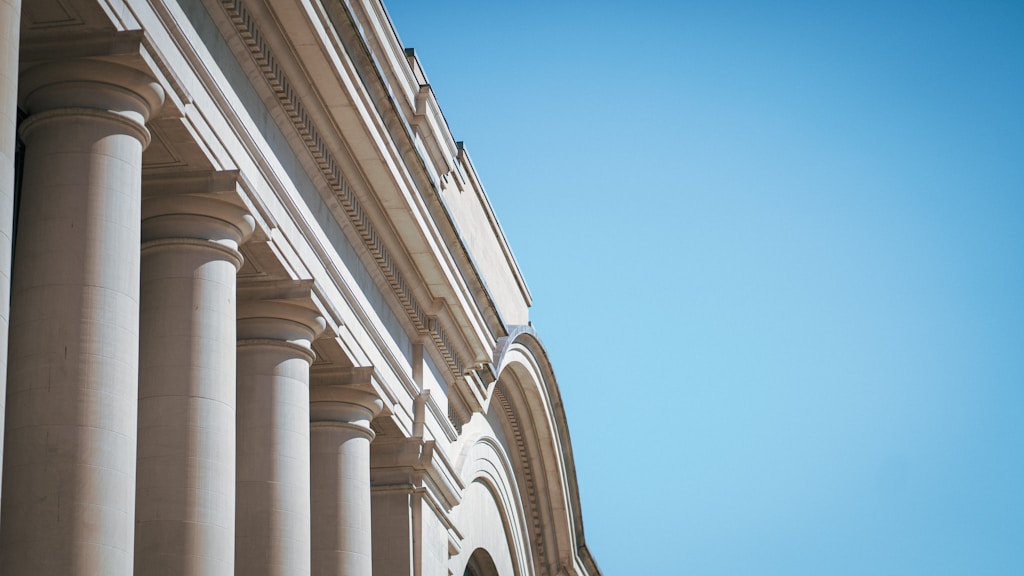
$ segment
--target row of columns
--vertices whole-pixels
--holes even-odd
[[[27,117],[20,128],[26,151],[11,295],[8,383],[0,508],[0,575],[49,575],[371,575],[369,460],[370,421],[381,406],[376,396],[340,385],[310,387],[311,343],[325,326],[316,311],[288,298],[265,297],[238,302],[236,275],[243,260],[238,248],[253,231],[254,221],[244,210],[214,194],[159,194],[142,201],[142,152],[150,140],[146,122],[162,106],[162,87],[143,72],[110,61],[87,60],[34,66],[19,78]],[[3,170],[13,167],[13,155],[6,155]],[[12,128],[3,115],[4,139]]]

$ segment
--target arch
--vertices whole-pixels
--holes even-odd
[[[489,410],[501,409],[511,432],[508,439],[515,445],[511,458],[518,459],[514,467],[521,500],[532,523],[530,528],[531,556],[540,573],[565,573],[571,575],[599,575],[600,571],[586,547],[573,454],[563,405],[553,370],[545,349],[531,326],[519,326],[512,329],[509,335],[498,342],[494,363],[498,376]]]
[[[453,557],[453,573],[460,574],[471,561],[472,556],[465,553],[469,551],[486,550],[493,565],[497,559],[497,573],[501,576],[526,575],[535,573],[530,552],[529,525],[512,462],[499,441],[492,436],[478,434],[468,440],[466,446],[459,455],[456,466],[467,487],[458,508],[454,511],[460,525],[466,530],[463,553]],[[487,502],[483,501],[484,496],[492,500],[497,518],[488,518]],[[498,531],[507,549],[502,551]],[[502,560],[507,553],[509,563],[506,567]]]

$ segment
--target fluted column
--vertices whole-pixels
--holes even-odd
[[[21,126],[26,152],[12,294],[8,396],[0,535],[0,575],[126,576],[132,573],[136,459],[138,361],[141,168],[142,151],[150,140],[144,121],[162,104],[163,92],[158,84],[141,72],[109,62],[79,61],[44,64],[30,69],[21,76],[23,100],[30,115]]]
[[[3,437],[7,371],[11,259],[13,219],[17,105],[17,89],[20,31],[20,0],[0,0],[0,79],[0,463],[3,459]]]
[[[371,498],[370,479],[370,444],[375,435],[369,424],[382,407],[381,401],[367,386],[314,384],[311,390],[311,442],[313,570],[313,576],[372,576]]]
[[[314,357],[311,342],[324,328],[324,320],[313,310],[286,300],[261,300],[240,302],[238,328],[238,382],[236,547],[235,551],[236,573],[240,576],[301,576],[310,574],[309,368]]]
[[[168,194],[143,200],[139,421],[135,575],[234,576],[236,341],[236,273],[243,261],[237,247],[253,231],[253,219],[242,208],[207,196]]]

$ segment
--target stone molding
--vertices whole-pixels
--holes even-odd
[[[498,385],[494,392],[494,399],[502,411],[509,425],[518,458],[519,469],[524,482],[523,491],[528,503],[527,507],[529,518],[533,531],[532,535],[534,559],[536,566],[544,566],[548,557],[544,536],[543,524],[537,497],[538,489],[534,473],[527,450],[522,425],[514,409],[506,396],[502,387]]]
[[[533,496],[521,482],[517,472],[517,454],[491,433],[478,431],[469,440],[459,455],[459,469],[464,480],[470,486],[475,483],[483,484],[490,493],[507,525],[512,529],[508,531],[511,560],[516,573],[536,574],[536,549],[531,545],[537,534],[532,530],[528,498]],[[472,517],[474,510],[456,510],[456,518],[461,522],[467,513]],[[473,552],[472,542],[469,542],[468,552]]]
[[[240,252],[236,249],[214,241],[187,237],[178,237],[174,238],[163,238],[144,242],[141,247],[143,256],[150,251],[173,248],[179,248],[187,246],[200,250],[210,250],[220,253],[224,259],[229,261],[234,265],[236,272],[241,268],[243,262],[243,258]]]
[[[142,208],[142,250],[144,254],[148,251],[164,248],[190,246],[196,249],[206,249],[220,252],[235,265],[236,272],[241,269],[244,259],[238,248],[252,233],[255,227],[255,221],[247,211],[235,205],[207,196],[184,195],[178,196],[167,196],[144,198]]]
[[[153,239],[167,236],[167,229],[182,231],[177,233],[193,238],[217,238],[222,237],[237,244],[244,242],[255,230],[255,219],[243,208],[216,198],[211,195],[181,195],[146,198],[142,203],[143,235],[148,224]],[[180,222],[172,221],[180,218]]]
[[[538,566],[546,566],[555,573],[558,566],[572,567],[571,574],[581,569],[597,574],[601,573],[585,545],[583,523],[568,427],[556,380],[546,352],[532,326],[509,326],[509,337],[499,339],[493,362],[499,374],[499,384],[494,387],[491,406],[499,406],[510,429],[510,451],[518,452],[517,470],[523,479],[522,486],[533,522],[533,539],[537,542],[536,559]]]
[[[151,118],[168,114],[179,117],[192,100],[182,80],[160,51],[146,31],[138,29],[107,31],[94,28],[90,30],[90,24],[77,21],[72,29],[58,30],[54,27],[47,30],[38,27],[30,26],[31,33],[22,37],[21,62],[25,65],[64,61],[70,53],[81,61],[116,63],[140,72],[155,79],[164,90],[161,105],[153,108]],[[68,0],[59,0],[62,4]]]
[[[313,281],[289,281],[285,282],[256,282],[249,284],[239,284],[237,291],[238,296],[237,317],[238,348],[264,346],[289,348],[305,357],[312,364],[315,358],[311,343],[326,330],[326,320],[313,303],[312,294]]]
[[[32,131],[42,125],[56,121],[81,119],[88,118],[102,122],[106,121],[120,126],[125,132],[134,136],[145,148],[151,143],[151,135],[145,124],[134,119],[127,115],[115,112],[85,107],[66,107],[58,109],[46,110],[32,114],[23,121],[19,127],[19,134],[22,139],[27,141],[31,136]]]
[[[48,62],[34,66],[22,73],[19,79],[19,98],[30,115],[20,124],[19,131],[22,139],[28,140],[35,129],[50,122],[89,118],[96,121],[113,123],[139,140],[144,150],[151,141],[151,135],[145,124],[163,105],[165,93],[159,83],[148,75],[136,69],[113,62],[85,59],[72,59]]]
[[[319,312],[296,304],[284,301],[240,301],[238,305],[238,336],[240,343],[251,341],[283,341],[308,349],[311,355],[311,343],[326,327],[325,320]]]
[[[336,426],[349,428],[372,441],[376,435],[369,424],[383,409],[383,401],[372,385],[373,367],[354,367],[352,368],[319,368],[311,373],[310,386],[310,418],[312,427]]]
[[[397,439],[390,438],[376,443],[372,447],[375,458],[375,465],[371,470],[374,487],[396,486],[408,484],[418,488],[426,487],[444,508],[449,511],[461,501],[465,485],[453,464],[434,440],[413,437]]]
[[[416,299],[407,280],[348,182],[339,165],[272,51],[262,32],[242,0],[219,0],[245,46],[315,163],[369,253],[416,331],[421,334],[430,334],[454,380],[462,375],[464,363],[452,345],[441,323],[427,316],[423,305]]]
[[[87,108],[115,114],[142,126],[159,111],[163,104],[165,93],[158,81],[137,69],[113,62],[88,59],[71,59],[44,63],[34,66],[23,72],[19,79],[20,98],[30,115],[50,110]],[[147,130],[146,143],[149,138]]]
[[[311,426],[315,427],[331,426],[349,428],[370,440],[374,439],[375,433],[370,427],[370,422],[383,409],[383,403],[379,396],[374,392],[346,385],[320,385],[311,385],[310,392],[310,410]]]

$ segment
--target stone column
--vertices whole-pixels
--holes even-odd
[[[382,407],[381,399],[368,387],[369,377],[367,373],[364,386],[315,383],[311,390],[311,418],[312,496],[313,506],[312,531],[313,576],[372,576],[371,492],[370,485],[370,444],[375,435],[369,424]]]
[[[0,0],[0,55],[0,463],[3,459],[3,434],[6,390],[12,237],[13,221],[17,106],[17,87],[20,33],[20,0]]]
[[[236,342],[236,273],[243,261],[237,246],[253,231],[254,221],[243,209],[212,196],[169,194],[146,198],[143,204],[138,466],[135,548],[135,575],[228,576],[234,575]],[[183,186],[207,184],[200,178]],[[235,173],[226,173],[233,189]],[[173,188],[173,181],[153,184]]]
[[[239,306],[238,345],[237,500],[235,554],[236,574],[247,576],[301,576],[310,574],[309,368],[314,357],[311,347],[312,340],[324,329],[324,320],[316,311],[286,300],[243,301]]]
[[[162,103],[163,91],[155,81],[137,70],[109,62],[85,60],[38,65],[21,75],[22,92],[29,116],[21,126],[26,152],[11,306],[9,381],[0,537],[0,573],[6,576],[77,575],[127,576],[132,574],[135,500],[138,366],[141,169],[142,152],[150,138],[144,122]]]

